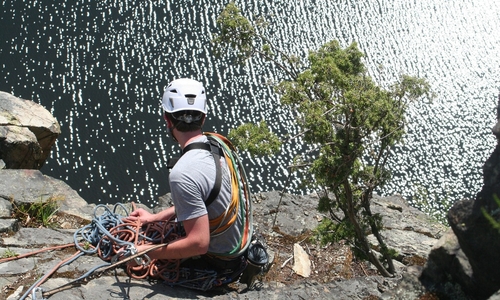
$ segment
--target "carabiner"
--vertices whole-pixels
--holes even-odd
[[[44,289],[40,287],[37,287],[33,289],[32,294],[32,300],[47,300],[47,299],[43,297],[43,295]],[[41,298],[37,297],[37,293],[39,293],[39,296],[41,296]]]

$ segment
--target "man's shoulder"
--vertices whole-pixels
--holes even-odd
[[[196,149],[185,153],[176,163],[174,167],[170,171],[171,175],[179,173],[182,174],[186,173],[188,174],[205,173],[206,171],[211,169],[212,165],[214,165],[212,155],[209,151]]]

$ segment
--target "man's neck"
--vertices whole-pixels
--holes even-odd
[[[181,148],[182,149],[184,149],[186,145],[187,145],[193,141],[193,140],[197,139],[202,136],[202,133],[200,129],[200,131],[186,132],[180,132],[174,129],[175,131],[176,137]]]

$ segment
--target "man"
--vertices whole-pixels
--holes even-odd
[[[246,261],[243,256],[252,236],[251,211],[248,195],[240,190],[245,188],[245,182],[234,182],[236,177],[230,160],[222,151],[217,151],[222,145],[202,133],[202,129],[207,113],[207,100],[204,87],[200,82],[190,79],[178,79],[169,84],[163,95],[162,105],[169,135],[178,142],[184,153],[171,170],[169,178],[173,206],[156,214],[152,214],[142,209],[134,210],[127,219],[133,221],[138,220],[144,223],[169,220],[175,217],[181,222],[186,235],[162,247],[146,253],[152,259],[183,259],[182,267],[205,269],[213,269],[219,273],[226,272],[229,281],[234,280],[245,267]],[[141,245],[136,248],[140,252],[148,249],[152,245]]]

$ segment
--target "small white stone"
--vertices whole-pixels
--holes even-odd
[[[299,244],[295,243],[294,246],[294,262],[293,271],[297,274],[301,276],[306,278],[310,276],[311,272],[311,262],[309,258],[309,256],[306,252]]]
[[[19,286],[17,290],[12,294],[8,297],[7,296],[7,300],[12,300],[19,299],[23,290],[24,286]]]

